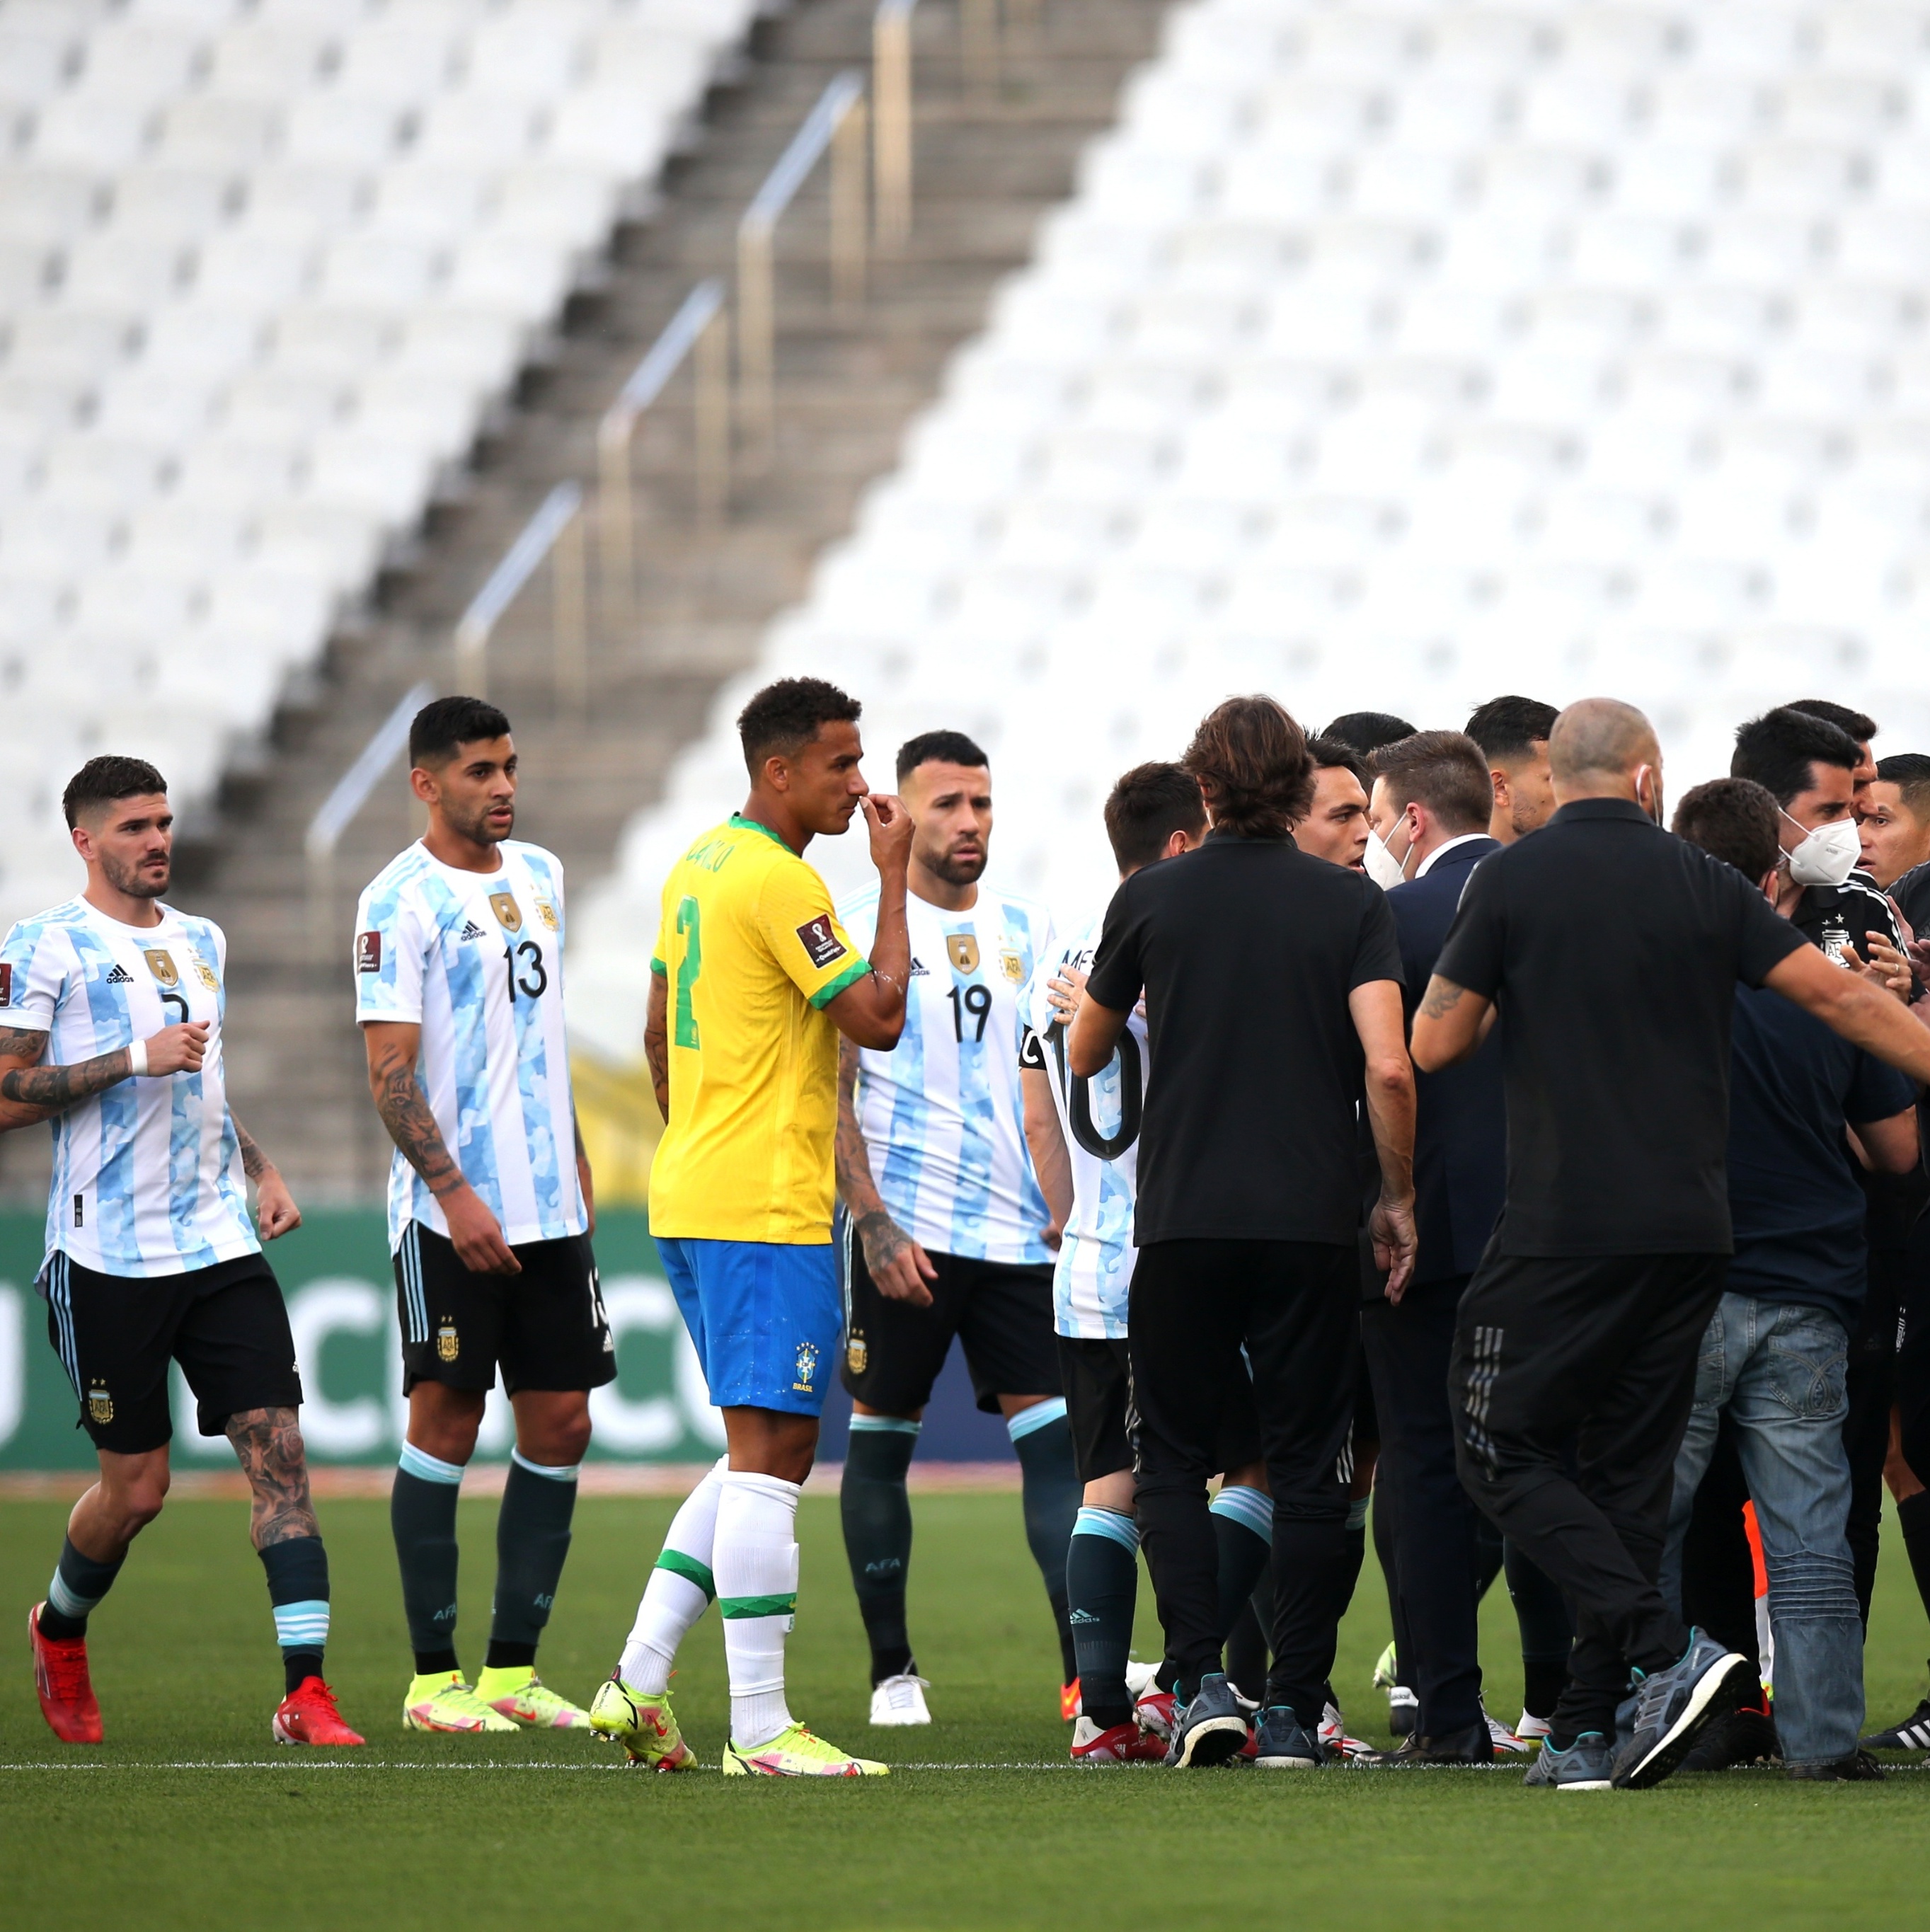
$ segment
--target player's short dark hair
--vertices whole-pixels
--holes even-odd
[[[1764,788],[1781,807],[1814,784],[1814,766],[1821,764],[1853,771],[1860,760],[1856,742],[1838,725],[1805,710],[1780,706],[1739,727],[1730,771],[1732,777],[1751,779]]]
[[[1877,778],[1897,785],[1904,808],[1920,820],[1930,823],[1930,757],[1920,754],[1895,754],[1877,762]]]
[[[482,698],[458,694],[435,699],[416,713],[410,727],[409,754],[412,767],[426,767],[448,762],[457,755],[462,745],[493,740],[510,734],[510,722],[503,710]]]
[[[92,808],[133,796],[167,793],[166,780],[153,765],[140,758],[108,754],[89,760],[66,784],[62,800],[65,822],[71,830]]]
[[[1820,718],[1835,724],[1858,744],[1868,744],[1877,734],[1879,727],[1868,715],[1830,700],[1811,698],[1794,701],[1786,708]]]
[[[902,745],[896,754],[896,776],[899,784],[911,772],[927,762],[944,762],[969,767],[989,766],[989,760],[982,748],[968,735],[956,730],[941,729],[918,734]]]
[[[1545,746],[1559,713],[1556,707],[1526,697],[1510,694],[1493,698],[1476,708],[1466,723],[1464,734],[1476,744],[1490,764],[1528,758],[1537,742]]]
[[[1322,739],[1338,740],[1364,757],[1385,745],[1415,734],[1417,727],[1394,715],[1373,711],[1361,711],[1343,715],[1330,723],[1319,735]]]
[[[1346,769],[1352,772],[1365,790],[1371,788],[1368,763],[1352,745],[1327,733],[1309,738],[1307,748],[1316,771],[1329,769]]]
[[[1314,766],[1303,729],[1276,700],[1262,694],[1227,698],[1202,721],[1181,762],[1209,797],[1214,826],[1240,836],[1286,841],[1310,805],[1314,788]]]
[[[827,681],[809,676],[779,680],[754,694],[738,716],[737,727],[747,770],[755,781],[764,761],[772,755],[792,756],[815,740],[827,722],[856,722],[862,715],[862,704]]]
[[[1675,834],[1736,868],[1754,884],[1777,867],[1780,856],[1778,802],[1762,784],[1746,778],[1732,777],[1709,781],[1690,790],[1679,802],[1671,824]]]
[[[1154,760],[1135,766],[1118,778],[1104,806],[1104,823],[1118,868],[1122,875],[1157,861],[1175,830],[1196,836],[1203,832],[1207,821],[1204,802],[1197,780],[1181,765]]]
[[[1377,750],[1369,763],[1373,774],[1387,782],[1388,802],[1397,812],[1417,801],[1434,814],[1446,831],[1455,836],[1486,830],[1491,816],[1494,794],[1486,754],[1470,735],[1447,730],[1423,731]]]

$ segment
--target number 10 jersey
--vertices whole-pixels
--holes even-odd
[[[475,873],[444,866],[419,841],[395,859],[363,892],[358,908],[353,956],[357,1022],[394,1022],[421,1026],[418,1074],[446,1146],[512,1246],[582,1234],[588,1225],[575,1156],[575,1121],[563,1010],[562,960],[565,926],[563,867],[554,855],[532,844],[504,841],[496,872]],[[412,1220],[445,1237],[449,1231],[439,1204],[399,1149],[393,1157],[388,1204],[392,1251]]]

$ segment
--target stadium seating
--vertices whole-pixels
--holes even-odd
[[[1364,706],[1448,725],[1505,689],[1559,700],[1603,690],[1645,705],[1662,728],[1673,791],[1725,769],[1733,724],[1770,702],[1828,694],[1878,713],[1889,750],[1930,747],[1930,378],[1921,278],[1930,254],[1930,4],[1810,0],[1198,0],[1172,13],[1163,52],[1130,83],[1118,125],[1085,153],[1078,194],[1045,224],[1033,265],[1011,280],[844,544],[823,558],[806,602],[771,626],[756,666],[725,688],[660,804],[632,821],[618,878],[579,912],[572,994],[580,1036],[615,1058],[636,1054],[658,885],[688,833],[742,797],[730,721],[749,690],[776,674],[818,673],[863,697],[874,783],[909,731],[945,724],[978,734],[998,771],[999,873],[1075,914],[1110,884],[1097,809],[1112,777],[1139,758],[1175,755],[1200,712],[1234,689],[1270,689],[1310,724]],[[861,834],[812,850],[839,888],[865,875]]]
[[[266,722],[289,673],[317,657],[341,607],[363,590],[389,540],[410,529],[609,230],[626,192],[654,177],[756,0],[0,0],[0,687],[17,694],[13,825],[0,883],[6,920],[71,889],[72,862],[58,811],[58,784],[92,749],[109,744],[152,754],[188,802],[211,790],[229,746]]]

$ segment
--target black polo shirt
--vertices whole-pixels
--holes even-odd
[[[1290,842],[1247,839],[1215,830],[1200,849],[1145,868],[1122,883],[1109,908],[1087,990],[1103,1006],[1124,1012],[1145,993],[1150,1052],[1139,1154],[1135,1245],[1185,1238],[1264,1239],[1353,1245],[1359,1216],[1355,1130],[1365,1062],[1347,1003],[1356,986],[1401,978],[1397,937],[1384,893],[1361,873],[1303,854]]]
[[[1805,941],[1739,872],[1660,829],[1633,802],[1598,798],[1563,806],[1543,829],[1488,858],[1472,875],[1436,968],[1444,978],[1496,1001],[1501,1015],[1508,1138],[1507,1193],[1497,1235],[1502,1253],[1526,1256],[1730,1252],[1733,1246],[1724,1169],[1734,984],[1754,986]]]

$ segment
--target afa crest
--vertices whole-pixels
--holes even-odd
[[[197,958],[194,963],[194,969],[197,977],[206,990],[215,992],[219,990],[219,980],[213,968],[204,961]]]
[[[112,1422],[115,1414],[115,1406],[110,1394],[104,1384],[96,1382],[90,1384],[86,1403],[89,1419],[98,1426],[104,1426]]]
[[[793,1384],[794,1392],[815,1394],[815,1376],[820,1352],[815,1345],[806,1342],[798,1344],[795,1360],[797,1378]]]
[[[438,1328],[436,1339],[437,1352],[439,1359],[446,1363],[455,1361],[459,1354],[460,1346],[458,1330],[452,1320],[446,1319]]]
[[[1011,950],[1002,950],[999,956],[1001,968],[1004,977],[1013,985],[1021,984],[1025,976],[1023,963],[1020,956]]]
[[[846,1363],[849,1372],[854,1376],[862,1376],[866,1370],[869,1358],[868,1342],[861,1330],[852,1330],[848,1339],[846,1349]]]
[[[560,922],[554,907],[549,901],[537,900],[536,908],[539,916],[545,927],[553,934],[560,931]]]

